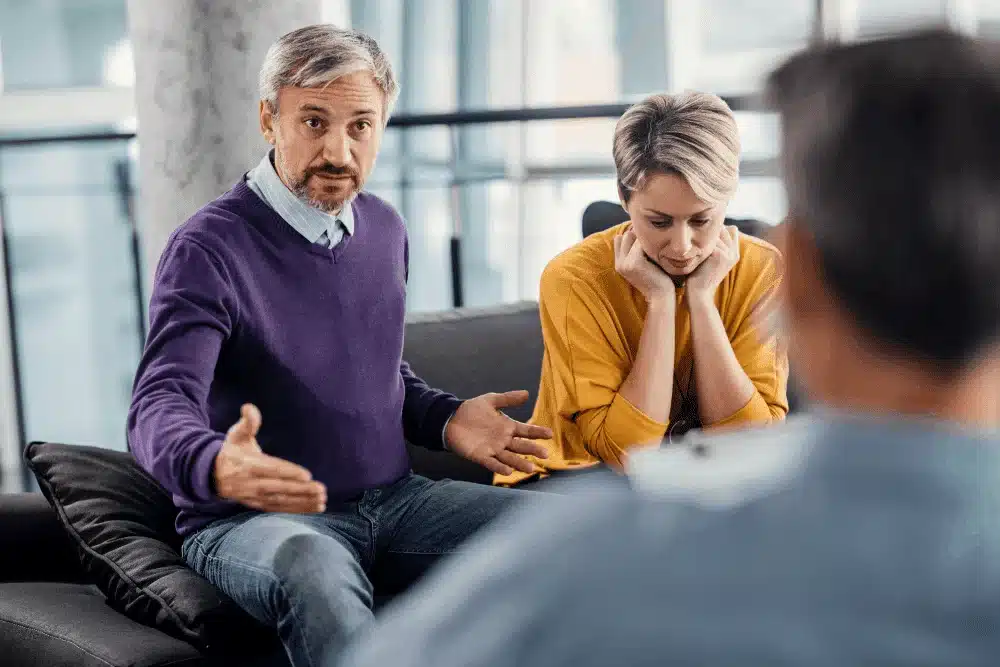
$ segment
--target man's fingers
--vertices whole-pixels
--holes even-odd
[[[242,502],[253,508],[269,512],[312,513],[325,511],[327,499],[325,486],[318,482],[306,482],[276,479],[260,479],[252,481],[247,490],[247,496]]]
[[[322,483],[314,481],[306,482],[268,478],[256,480],[250,484],[250,495],[263,497],[280,496],[309,498],[326,500],[326,488]]]
[[[303,499],[295,496],[275,496],[264,499],[262,503],[266,510],[272,512],[299,513],[316,513],[325,511],[326,507],[325,501]]]
[[[516,390],[493,395],[492,400],[493,406],[499,409],[503,408],[514,407],[521,405],[528,401],[530,396],[528,392],[524,390]]]
[[[312,476],[308,469],[283,459],[265,454],[261,454],[253,460],[253,470],[254,476],[262,478],[275,478],[296,481],[307,482],[311,480]]]
[[[519,437],[515,437],[507,449],[517,454],[531,456],[541,459],[547,459],[549,455],[548,449],[540,443],[534,440]]]
[[[550,428],[537,425],[526,424],[519,422],[514,422],[515,426],[514,435],[522,438],[535,439],[549,439],[553,438],[553,434]]]
[[[548,458],[549,453],[546,447],[533,440],[517,437],[515,437],[507,449],[517,454],[533,456],[537,458],[544,459]]]
[[[293,513],[297,514],[308,513],[316,513],[325,511],[325,503],[321,503],[317,501],[306,501],[296,498],[291,497],[287,498],[283,497],[259,498],[254,497],[245,500],[241,503],[253,509],[265,512]]]
[[[249,403],[242,406],[240,419],[229,429],[229,434],[230,440],[240,444],[244,444],[255,438],[261,426],[262,418],[260,411],[255,405]]]
[[[510,475],[513,471],[511,467],[504,464],[492,457],[484,459],[479,463],[492,472],[499,475],[504,476]]]
[[[503,464],[510,467],[525,473],[530,473],[535,472],[536,468],[532,462],[508,450],[503,450],[495,454],[494,458]]]

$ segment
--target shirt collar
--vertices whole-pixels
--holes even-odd
[[[345,228],[348,234],[354,234],[354,217],[351,203],[346,203],[338,214],[326,213],[304,202],[291,192],[278,176],[272,162],[273,151],[269,151],[260,162],[248,175],[248,179],[258,187],[264,201],[282,217],[291,226],[311,243],[316,243],[326,232],[331,238],[339,223]]]

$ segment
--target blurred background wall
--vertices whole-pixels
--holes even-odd
[[[252,166],[263,148],[254,133],[256,70],[268,42],[311,17],[370,32],[391,56],[403,89],[369,189],[394,204],[407,219],[411,238],[409,309],[421,311],[487,305],[536,298],[539,275],[547,260],[581,238],[580,213],[594,199],[616,200],[610,149],[613,126],[624,105],[652,92],[699,88],[725,96],[737,112],[744,143],[743,178],[729,215],[778,222],[786,206],[773,162],[778,148],[776,120],[755,100],[765,72],[789,53],[816,39],[862,40],[918,25],[946,23],[966,32],[1000,37],[1000,0],[295,0],[0,0],[0,218],[2,262],[0,316],[0,491],[16,491],[28,485],[19,460],[24,442],[42,439],[125,449],[124,421],[144,330],[146,289],[153,262],[169,229]],[[460,285],[453,285],[452,240],[459,239]],[[191,156],[190,174],[176,174]],[[215,43],[225,35],[231,48]]]

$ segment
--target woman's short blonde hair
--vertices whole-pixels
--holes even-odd
[[[727,202],[736,190],[739,176],[740,144],[738,128],[729,106],[716,95],[699,92],[687,92],[675,95],[661,94],[653,95],[630,107],[618,121],[614,135],[613,154],[621,196],[627,202],[632,193],[642,188],[650,175],[658,173],[676,173],[686,180],[698,198],[712,205]]]

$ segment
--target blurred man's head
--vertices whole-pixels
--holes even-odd
[[[1000,55],[996,46],[939,30],[859,45],[825,47],[796,56],[769,77],[769,95],[783,122],[783,168],[790,211],[779,237],[787,265],[784,296],[793,363],[807,390],[819,401],[847,408],[925,413],[977,422],[996,420],[1000,356]]]
[[[260,73],[260,123],[265,139],[275,147],[275,169],[285,185],[305,202],[327,212],[337,212],[359,192],[374,166],[383,131],[398,90],[390,63],[375,41],[364,34],[327,25],[313,25],[285,34],[268,51]]]

